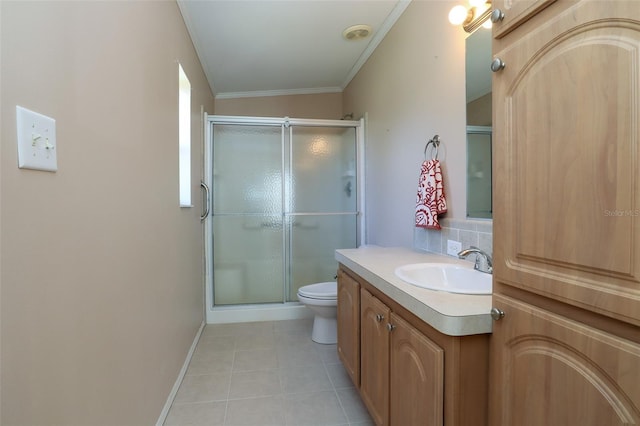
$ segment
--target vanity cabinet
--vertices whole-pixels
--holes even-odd
[[[363,288],[361,294],[361,396],[376,425],[443,425],[443,350],[414,327],[393,312],[383,303]]]
[[[338,277],[338,285],[357,283],[360,292],[359,311],[360,358],[359,362],[360,394],[376,425],[403,426],[482,426],[487,424],[488,352],[489,335],[451,336],[442,334],[418,318],[380,290],[342,265]],[[338,309],[338,330],[342,328],[342,318],[352,316]],[[344,293],[339,291],[338,301],[339,307]],[[339,334],[338,347],[342,345]]]
[[[493,303],[496,319],[491,340],[490,425],[558,424],[587,426],[640,424],[640,132],[640,66],[640,8],[635,1],[555,1],[529,14],[527,21],[505,32],[509,11],[505,9],[505,21],[494,24],[493,55],[506,65],[493,75],[494,137],[494,292]],[[509,2],[498,0],[493,5],[499,8]]]
[[[341,270],[339,270],[337,280],[337,319],[338,317],[337,334],[338,342],[337,347],[338,355],[348,374],[356,387],[360,387],[360,287],[357,281],[352,278]]]
[[[444,386],[443,382],[444,368],[444,350],[395,313],[391,313],[389,323],[391,327],[389,384],[390,392],[390,425],[443,425],[443,406]]]
[[[387,327],[390,315],[390,309],[383,303],[373,296],[366,289],[361,289],[361,365],[361,386],[360,391],[362,399],[376,425],[389,425],[389,349],[390,333]]]

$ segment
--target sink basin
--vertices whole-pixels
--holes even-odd
[[[483,295],[492,293],[492,275],[474,270],[472,267],[466,267],[461,265],[442,263],[419,263],[403,265],[395,269],[395,275],[402,280],[410,284],[427,289],[444,291],[452,293]]]

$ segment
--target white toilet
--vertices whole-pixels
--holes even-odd
[[[325,344],[333,344],[337,343],[337,282],[323,282],[304,286],[299,289],[297,294],[299,301],[305,305],[313,311],[315,315],[312,334],[312,340],[318,343]]]

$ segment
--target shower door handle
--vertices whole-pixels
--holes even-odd
[[[207,218],[210,212],[210,190],[207,184],[203,181],[202,180],[200,185],[204,190],[205,197],[204,200],[204,208],[205,206],[204,213],[200,216],[200,220],[203,221]]]

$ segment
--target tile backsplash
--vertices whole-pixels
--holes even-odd
[[[439,221],[442,228],[441,230],[429,230],[421,228],[415,228],[414,235],[414,249],[422,250],[447,255],[447,240],[453,240],[461,242],[463,250],[472,246],[478,247],[492,256],[492,220],[480,220],[452,219],[444,218]],[[470,256],[466,259],[470,261],[475,261],[475,256]]]

